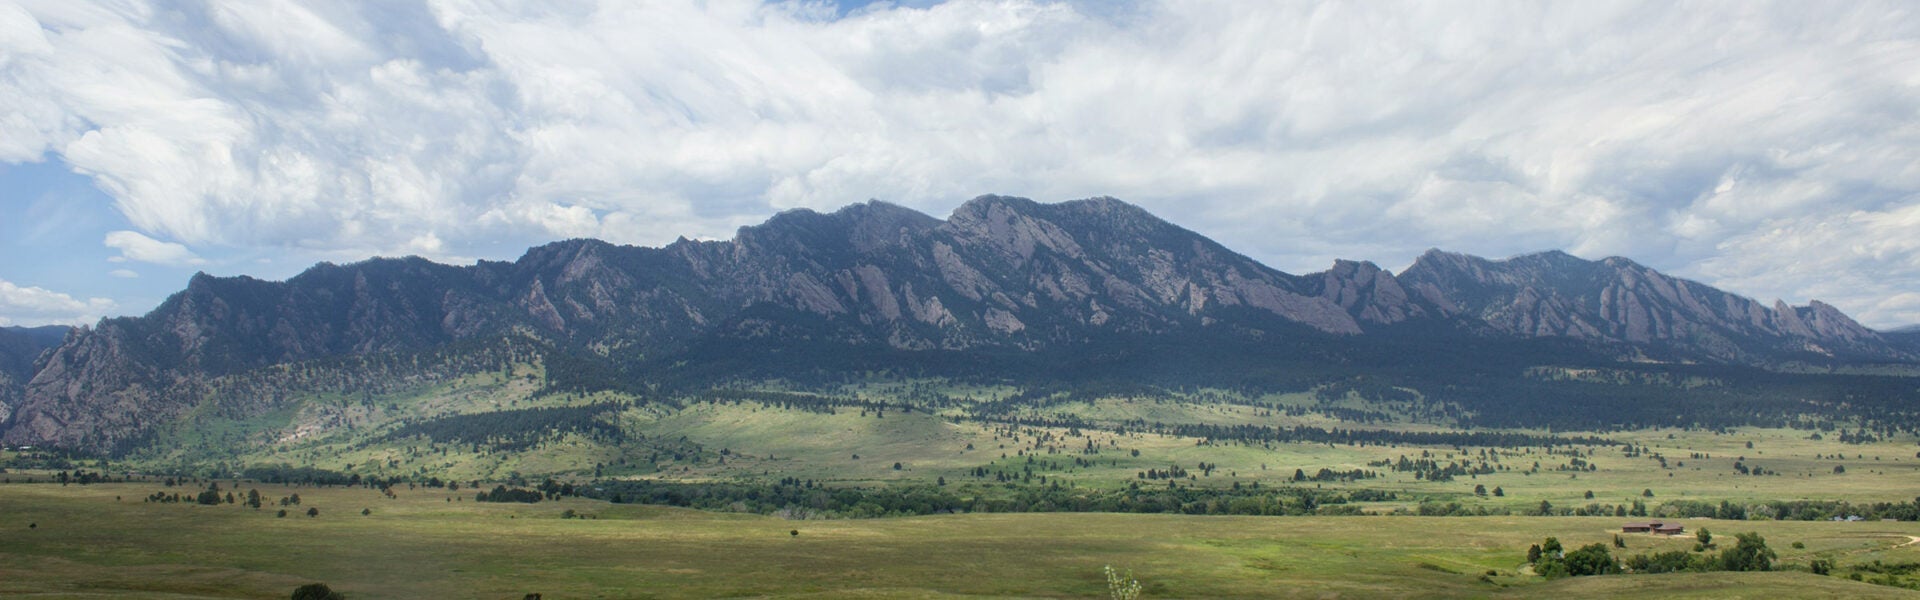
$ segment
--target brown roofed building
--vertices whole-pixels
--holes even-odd
[[[1684,532],[1684,526],[1679,524],[1657,521],[1650,522],[1630,522],[1622,525],[1622,531],[1629,533],[1652,533],[1666,535],[1677,535]]]

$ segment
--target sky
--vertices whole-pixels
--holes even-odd
[[[1402,269],[1429,247],[1496,258],[1556,248],[1590,259],[1618,256],[1767,302],[1824,300],[1876,328],[1920,323],[1920,10],[1912,2],[1339,2],[962,0],[898,2],[395,0],[359,2],[260,0],[0,0],[0,325],[81,324],[149,311],[197,271],[283,280],[318,262],[415,255],[452,263],[515,258],[531,245],[578,236],[657,246],[681,237],[723,239],[780,211],[884,200],[942,217],[967,199],[990,192],[1051,202],[1102,195],[1124,199],[1287,273],[1314,273],[1345,257]]]

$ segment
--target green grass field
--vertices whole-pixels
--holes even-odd
[[[1913,501],[1920,492],[1920,445],[1908,435],[1859,444],[1791,429],[1514,432],[1602,437],[1632,445],[1493,448],[1395,444],[1236,443],[1135,432],[1125,422],[1247,424],[1437,432],[1450,429],[1419,412],[1350,397],[1321,402],[1310,394],[1271,395],[1263,406],[1224,402],[1211,390],[1187,398],[1108,398],[1025,409],[1013,418],[1071,417],[1097,426],[1081,429],[971,422],[964,408],[871,411],[851,406],[809,410],[751,401],[650,400],[615,394],[539,394],[539,364],[521,364],[355,398],[317,392],[245,420],[226,418],[210,404],[162,432],[160,450],[113,463],[109,472],[228,474],[250,465],[289,463],[372,477],[500,482],[517,475],[585,484],[598,476],[668,481],[766,483],[791,476],[831,487],[925,485],[942,480],[966,494],[1003,486],[975,470],[1045,476],[1018,484],[1117,489],[1133,484],[1166,486],[1139,474],[1176,466],[1194,473],[1181,487],[1302,487],[1393,492],[1396,500],[1356,503],[1369,517],[1245,517],[1107,514],[965,514],[867,520],[805,520],[605,503],[579,498],[529,505],[476,503],[470,490],[398,490],[394,500],[366,488],[321,489],[242,483],[274,500],[297,491],[305,501],[280,519],[278,509],[143,503],[161,484],[47,485],[54,473],[16,452],[0,451],[0,521],[0,597],[281,598],[303,582],[323,581],[355,598],[517,598],[534,591],[548,598],[863,597],[1104,597],[1103,565],[1133,570],[1150,598],[1593,597],[1920,597],[1906,589],[1847,580],[1856,565],[1920,563],[1920,523],[1686,520],[1689,531],[1707,527],[1730,543],[1734,533],[1759,532],[1779,554],[1783,572],[1615,576],[1548,581],[1523,570],[1526,546],[1555,535],[1570,547],[1611,540],[1623,518],[1402,516],[1426,503],[1453,503],[1516,515],[1536,512],[1543,501],[1561,509],[1642,501],[1655,510],[1678,499],[1752,506],[1783,500]],[[447,417],[568,406],[614,407],[598,417],[620,431],[610,438],[563,431],[517,446],[390,436],[403,425]],[[1377,465],[1403,457],[1493,464],[1494,472],[1433,482]],[[844,396],[891,403],[924,382],[849,385]],[[1693,540],[1639,536],[1614,556],[1689,549]],[[1293,482],[1293,474],[1323,469],[1376,471],[1380,477],[1341,482]],[[1003,398],[1011,388],[947,386],[945,397]],[[1368,423],[1339,422],[1337,409],[1388,416]],[[1805,572],[1815,558],[1836,562],[1835,578]],[[1885,578],[1869,570],[1862,579],[1911,584],[1914,574]],[[1475,495],[1477,485],[1504,495]],[[562,519],[568,509],[591,519]],[[190,496],[198,487],[165,489]]]
[[[986,424],[956,419],[958,411],[888,411],[883,415],[845,406],[828,412],[791,409],[754,402],[657,403],[606,393],[585,396],[537,395],[527,377],[486,372],[357,404],[319,398],[245,422],[209,420],[180,428],[208,427],[187,449],[222,440],[198,460],[178,453],[133,458],[116,464],[117,471],[210,473],[209,465],[296,464],[367,476],[502,481],[516,475],[585,481],[599,475],[690,482],[725,481],[766,482],[790,476],[834,486],[868,486],[901,483],[993,483],[974,476],[976,468],[1009,473],[1032,469],[1051,483],[1102,489],[1166,483],[1139,479],[1146,470],[1215,465],[1180,485],[1226,488],[1237,484],[1375,490],[1395,493],[1399,500],[1364,504],[1370,513],[1412,509],[1422,502],[1456,503],[1494,511],[1535,512],[1543,501],[1560,508],[1692,500],[1748,505],[1779,500],[1912,501],[1920,492],[1920,446],[1908,436],[1862,444],[1841,443],[1832,432],[1817,441],[1805,430],[1744,428],[1728,431],[1657,429],[1615,432],[1550,432],[1610,438],[1637,448],[1631,456],[1622,446],[1492,448],[1406,445],[1201,443],[1198,439],[1145,433]],[[628,436],[619,442],[561,433],[531,446],[505,452],[479,444],[449,444],[385,436],[403,420],[537,407],[627,404],[606,416]],[[1340,426],[1321,412],[1292,413],[1221,402],[1113,399],[1050,406],[1029,416],[1051,414],[1188,423]],[[1374,465],[1403,457],[1488,462],[1497,471],[1434,482]],[[1368,469],[1381,477],[1348,482],[1291,482],[1296,469],[1310,474],[1322,469]],[[1446,431],[1444,424],[1398,421],[1345,427],[1403,431]],[[1299,394],[1262,399],[1286,406],[1312,404]],[[855,392],[883,399],[890,389],[880,386]],[[1768,475],[1741,475],[1735,465],[1764,470]],[[1376,409],[1347,398],[1348,409]],[[1576,459],[1594,468],[1569,470]],[[962,390],[980,396],[1005,390]],[[1476,486],[1503,494],[1475,495]]]
[[[268,508],[143,503],[140,499],[161,487],[150,483],[62,486],[45,483],[0,485],[0,596],[43,598],[282,598],[303,582],[322,581],[354,598],[517,598],[534,591],[548,598],[865,597],[1002,597],[1103,598],[1102,565],[1129,569],[1145,584],[1147,598],[1598,597],[1919,598],[1920,593],[1800,572],[1611,576],[1550,581],[1522,573],[1525,547],[1551,534],[1571,546],[1611,541],[1620,519],[1556,517],[1210,517],[1102,514],[979,514],[867,520],[797,521],[569,499],[529,505],[477,503],[442,490],[399,491],[395,500],[368,489],[291,488],[241,483],[272,499],[299,492],[304,502],[280,519]],[[1890,563],[1920,561],[1920,524],[1688,520],[1688,529],[1709,528],[1728,541],[1734,532],[1759,532],[1780,555],[1779,566],[1790,570],[1822,557],[1846,566],[1879,560]],[[1628,535],[1626,554],[1688,548],[1693,539]],[[569,508],[592,519],[562,519]]]
[[[1218,467],[1182,483],[1202,487],[1287,486],[1295,470],[1376,470],[1380,478],[1311,484],[1328,488],[1364,488],[1398,493],[1403,502],[1368,507],[1383,512],[1429,500],[1508,510],[1535,510],[1543,500],[1559,507],[1630,503],[1651,489],[1654,503],[1678,499],[1748,503],[1777,500],[1911,501],[1920,493],[1920,446],[1911,435],[1864,444],[1840,443],[1833,431],[1814,441],[1805,430],[1743,428],[1725,432],[1673,429],[1602,432],[1517,431],[1530,434],[1590,435],[1632,444],[1643,451],[1631,457],[1618,446],[1501,449],[1451,446],[1202,443],[1194,438],[1114,432],[1132,418],[1151,423],[1237,424],[1441,432],[1451,425],[1426,419],[1414,405],[1373,402],[1354,395],[1324,401],[1304,392],[1239,399],[1217,389],[1149,399],[1115,397],[1023,408],[1011,417],[1040,418],[1067,416],[1097,425],[1084,431],[965,421],[968,405],[873,414],[854,406],[814,412],[758,403],[639,398],[612,393],[540,394],[544,366],[535,361],[435,380],[430,384],[392,386],[377,394],[351,398],[330,392],[290,392],[294,399],[271,411],[236,421],[207,405],[163,430],[154,450],[117,462],[119,471],[210,473],[210,467],[287,463],[380,477],[504,480],[519,475],[584,480],[598,475],[688,481],[767,481],[792,476],[834,485],[882,485],[897,482],[968,481],[976,468],[998,471],[1024,470],[1033,459],[1036,473],[1080,487],[1115,488],[1135,483],[1147,469]],[[402,423],[500,411],[604,404],[624,407],[603,417],[625,434],[618,442],[565,433],[516,449],[389,436]],[[843,397],[895,403],[928,397],[986,400],[1012,394],[1013,388],[966,385],[937,380],[855,382],[835,391]],[[1499,470],[1437,483],[1370,465],[1403,457],[1487,461]],[[1334,419],[1335,409],[1385,416],[1386,421],[1355,424]],[[1590,470],[1562,470],[1576,458],[1596,466]],[[1501,497],[1474,495],[1475,486],[1505,491]],[[1771,473],[1763,476],[1741,475],[1735,464]],[[755,389],[782,392],[777,381]]]

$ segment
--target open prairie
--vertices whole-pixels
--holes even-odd
[[[0,596],[41,598],[274,598],[306,582],[323,581],[352,598],[517,598],[535,592],[547,598],[848,597],[1105,597],[1104,565],[1133,571],[1148,598],[1592,597],[1902,598],[1920,593],[1843,578],[1855,564],[1920,562],[1920,524],[1908,522],[1816,522],[1685,520],[1689,532],[1706,527],[1728,541],[1734,533],[1758,532],[1778,554],[1777,572],[1579,577],[1551,581],[1524,573],[1526,547],[1554,535],[1569,547],[1611,541],[1621,519],[1569,517],[1225,517],[1113,514],[972,514],[880,519],[806,521],[607,503],[577,498],[533,504],[485,504],[444,490],[400,490],[393,499],[371,489],[294,487],[239,482],[238,490],[259,489],[267,506],[147,503],[141,499],[165,487],[152,483],[74,485],[0,484]],[[1637,534],[1615,556],[1691,548],[1693,535],[1668,538]],[[1814,558],[1835,561],[1835,576],[1817,576],[1802,570]],[[295,494],[302,500],[279,518],[277,500]]]

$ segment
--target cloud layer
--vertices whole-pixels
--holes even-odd
[[[109,314],[117,308],[114,302],[105,298],[76,299],[69,295],[48,290],[38,287],[24,287],[5,280],[0,280],[0,326],[88,325]]]
[[[135,261],[172,266],[183,266],[204,264],[205,262],[183,244],[159,241],[133,231],[122,230],[109,232],[104,238],[104,245],[119,251],[120,255],[108,259],[113,262]]]
[[[1430,246],[1497,256],[1556,247],[1589,257],[1617,254],[1766,300],[1822,298],[1876,325],[1920,322],[1920,123],[1920,23],[1908,3],[1290,3],[1175,1],[1130,4],[960,0],[924,9],[873,9],[839,17],[825,4],[744,1],[567,3],[466,0],[349,4],[274,1],[96,4],[0,1],[0,161],[61,160],[96,180],[134,227],[105,240],[128,260],[183,266],[203,247],[278,248],[333,254],[412,253],[444,258],[481,255],[488,240],[590,236],[630,243],[664,243],[679,235],[722,237],[779,209],[883,199],[942,214],[967,197],[994,191],[1051,200],[1114,194],[1286,270],[1315,270],[1337,257],[1374,259],[1395,268]]]

